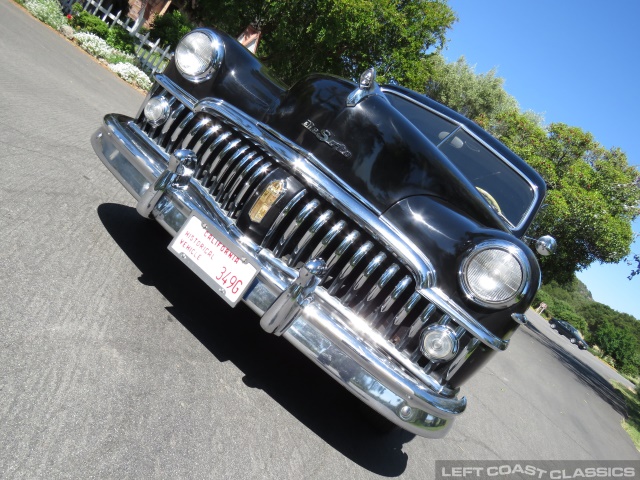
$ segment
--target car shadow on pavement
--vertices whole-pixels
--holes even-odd
[[[614,408],[614,410],[625,418],[628,417],[625,400],[621,394],[617,392],[610,382],[588,365],[572,354],[564,349],[537,328],[530,321],[527,325],[529,333],[539,342],[548,348],[556,358],[578,378],[582,383],[591,388],[597,395]],[[577,355],[590,355],[588,352],[579,350],[577,346],[568,343],[573,348],[575,348]],[[555,336],[558,332],[553,332]]]
[[[401,428],[385,434],[378,432],[368,422],[361,402],[340,386],[285,340],[268,334],[261,329],[258,317],[243,303],[232,309],[173,255],[166,249],[171,237],[156,223],[142,219],[134,208],[116,204],[102,204],[97,209],[99,217],[107,231],[123,251],[142,273],[138,281],[156,288],[171,305],[167,310],[221,362],[230,361],[244,373],[243,381],[246,386],[263,390],[304,425],[341,453],[362,467],[382,476],[398,476],[407,468],[408,456],[401,448],[415,437]]]

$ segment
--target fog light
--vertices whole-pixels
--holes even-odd
[[[271,208],[284,194],[286,190],[286,182],[283,180],[275,180],[269,184],[256,201],[249,212],[249,216],[252,221],[258,223],[262,220]]]
[[[433,361],[444,361],[454,357],[458,350],[458,341],[454,331],[443,325],[435,325],[430,327],[423,333],[420,345],[422,353],[428,358]]]
[[[144,108],[144,114],[147,120],[152,126],[156,127],[162,124],[168,119],[170,112],[170,106],[168,102],[163,96],[151,98]]]

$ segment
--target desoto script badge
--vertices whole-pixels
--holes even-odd
[[[322,130],[316,127],[314,123],[310,120],[306,120],[302,125],[316,136],[318,140],[322,141],[334,149],[347,158],[351,158],[352,154],[347,148],[344,144],[331,139],[332,133],[326,129]]]

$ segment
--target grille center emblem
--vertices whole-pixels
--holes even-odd
[[[351,158],[352,154],[343,143],[341,143],[331,138],[333,134],[328,130],[325,129],[321,130],[310,120],[306,120],[302,125],[312,133],[315,135],[318,140],[326,144],[347,158]]]

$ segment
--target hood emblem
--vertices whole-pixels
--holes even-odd
[[[325,129],[321,130],[310,120],[306,120],[302,125],[312,133],[315,135],[318,140],[326,144],[347,158],[351,158],[352,154],[347,148],[344,144],[336,141],[331,138],[333,134],[328,130]]]

